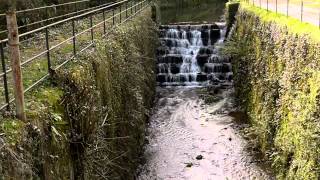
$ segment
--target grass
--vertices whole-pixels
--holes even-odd
[[[44,56],[39,57],[31,62],[26,64],[22,68],[22,73],[23,79],[24,89],[28,88],[41,78],[47,74],[48,74],[48,64],[46,54],[42,55]],[[34,37],[29,40],[23,41],[20,46],[21,57],[21,61],[23,62],[42,52],[46,50],[45,41],[45,36],[44,32],[40,32],[42,33],[35,34]],[[66,42],[60,46],[51,51],[50,53],[52,68],[54,68],[73,56],[73,44],[71,39],[70,41]],[[70,23],[66,23],[49,29],[49,41],[50,47],[54,46],[71,37],[72,37],[72,27]],[[91,41],[91,34],[89,30],[88,32],[76,37],[76,44],[77,54],[83,48],[87,46]],[[90,23],[89,18],[84,18],[76,21],[76,26],[77,34],[84,30],[90,28]],[[12,73],[8,73],[8,82],[9,96],[11,100],[13,97],[13,88]],[[101,38],[103,34],[103,24],[102,24],[94,29],[94,40]],[[0,105],[5,105],[4,87],[3,85],[0,85]],[[93,16],[93,25],[100,23],[103,19],[102,13]],[[6,68],[10,70],[10,62],[8,59],[8,52],[6,48],[5,53]],[[106,22],[107,28],[107,32],[112,25],[112,19]],[[112,12],[108,12],[110,13],[106,13],[106,18],[112,17]],[[114,19],[117,24],[119,21],[119,15]],[[126,16],[125,10],[122,13],[123,20]],[[129,17],[131,15],[131,11],[129,9],[128,13]],[[1,78],[1,84],[4,79]]]
[[[7,142],[9,146],[14,146],[21,141],[23,130],[23,129],[25,125],[26,124],[21,121],[17,121],[12,119],[6,119],[0,123],[0,134],[2,134],[6,135],[6,144]]]
[[[265,21],[266,22],[274,22],[283,27],[287,27],[289,31],[290,32],[296,34],[304,35],[309,36],[311,41],[318,43],[320,42],[320,31],[319,27],[316,26],[308,23],[304,23],[292,17],[288,17],[284,15],[279,14],[252,6],[245,3],[241,3],[241,8],[242,8],[259,16],[261,20]]]

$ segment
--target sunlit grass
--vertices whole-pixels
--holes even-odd
[[[298,34],[304,34],[310,37],[310,41],[311,40],[318,43],[320,42],[320,28],[312,24],[302,22],[292,17],[288,17],[284,15],[278,14],[274,12],[268,11],[267,10],[252,6],[245,3],[241,3],[241,7],[250,12],[252,12],[260,16],[263,21],[271,22],[275,22],[279,25],[284,26],[286,26],[290,32]]]

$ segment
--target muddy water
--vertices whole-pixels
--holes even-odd
[[[148,132],[148,143],[146,147],[144,156],[145,160],[145,164],[141,166],[137,180],[162,180],[171,179],[178,180],[182,179],[191,180],[208,180],[231,179],[273,179],[259,166],[253,162],[256,162],[251,153],[246,150],[247,143],[239,134],[238,130],[234,128],[234,121],[232,117],[228,115],[234,109],[231,93],[232,89],[224,90],[217,95],[217,101],[209,105],[205,104],[199,93],[203,93],[204,88],[190,87],[160,87],[157,89],[159,98],[149,125]]]

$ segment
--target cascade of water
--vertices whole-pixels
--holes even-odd
[[[225,34],[225,29],[223,24],[211,25],[185,25],[181,26],[177,25],[164,26],[160,26],[160,36],[161,46],[159,47],[157,52],[158,56],[158,69],[157,80],[160,85],[203,85],[212,82],[230,82],[232,78],[231,65],[228,58],[223,57],[218,54],[219,48],[223,43]]]

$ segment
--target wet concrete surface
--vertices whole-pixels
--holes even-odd
[[[139,169],[137,180],[164,180],[171,179],[178,180],[182,179],[191,180],[250,179],[273,179],[262,167],[255,163],[254,157],[247,149],[247,143],[240,134],[238,129],[234,127],[234,118],[229,115],[234,109],[232,94],[232,89],[223,90],[218,94],[215,102],[208,104],[199,96],[204,92],[205,88],[195,87],[160,87],[157,89],[159,97],[149,124],[147,142],[144,155],[145,162]]]

